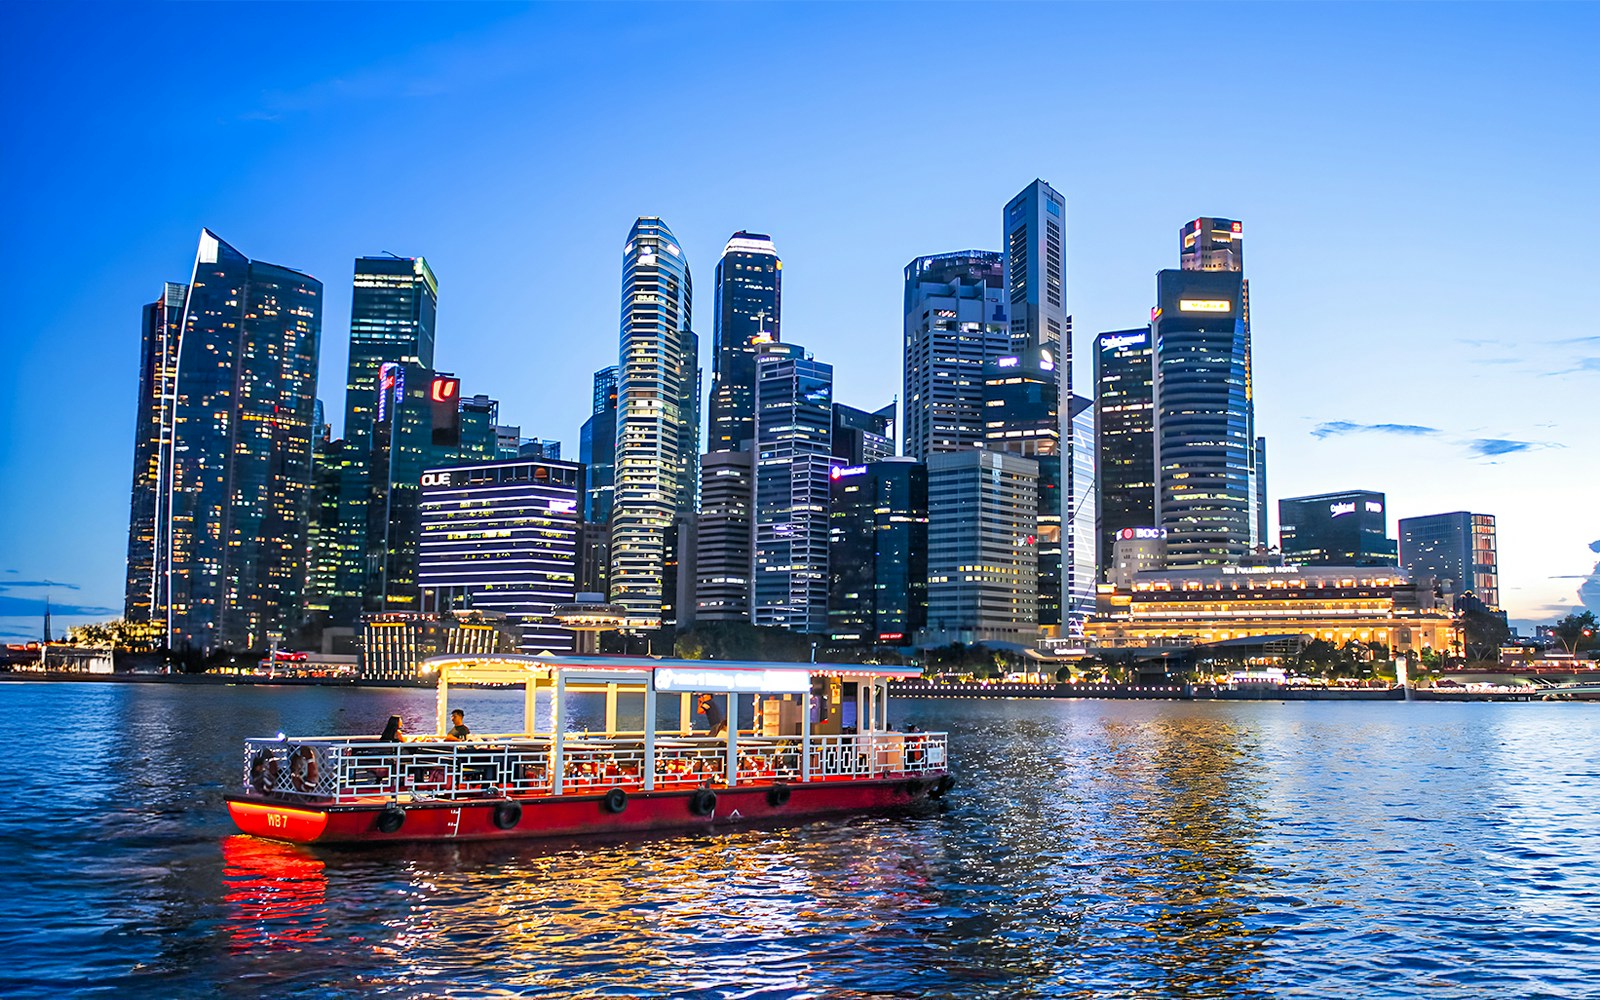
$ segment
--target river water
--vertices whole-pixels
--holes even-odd
[[[431,691],[5,682],[0,688],[0,867],[0,997],[125,996],[1132,997],[1596,997],[1600,980],[1600,705],[900,700],[897,720],[949,731],[958,784],[943,807],[912,815],[611,842],[434,846],[345,851],[299,849],[234,835],[223,806],[248,735],[374,732],[392,710],[423,731],[433,716]],[[514,728],[519,694],[457,692],[479,729]]]

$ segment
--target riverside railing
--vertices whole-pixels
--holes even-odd
[[[645,789],[645,743],[641,735],[600,738],[565,733],[559,745],[547,736],[491,736],[460,742],[430,741],[391,743],[345,738],[283,738],[246,740],[242,777],[246,791],[272,797],[336,803],[375,799],[474,799],[558,794],[554,778],[559,758],[560,794],[600,794],[616,786],[632,792]],[[803,747],[802,737],[738,736],[733,785],[755,785],[808,780],[857,779],[944,771],[947,758],[947,734],[930,732],[812,735]],[[729,785],[726,737],[658,736],[654,741],[654,788],[660,790]]]

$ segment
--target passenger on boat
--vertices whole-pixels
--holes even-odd
[[[454,742],[467,740],[470,734],[470,730],[464,723],[464,710],[456,709],[451,712],[452,727],[443,735],[443,740]]]
[[[727,726],[726,719],[723,712],[717,705],[713,696],[708,693],[703,693],[698,696],[696,711],[706,717],[710,736],[717,736],[725,733]]]
[[[407,738],[403,732],[403,721],[399,715],[391,715],[380,737],[378,742],[389,743],[407,742]]]

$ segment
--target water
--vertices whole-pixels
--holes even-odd
[[[1600,993],[1600,817],[1600,704],[1336,704],[899,701],[900,719],[950,731],[959,784],[943,809],[910,816],[611,842],[408,847],[369,851],[304,850],[233,835],[221,798],[237,774],[244,736],[375,730],[396,709],[421,730],[432,717],[431,691],[7,683],[0,686],[0,847],[6,891],[0,909],[0,996],[117,996],[1140,997],[1592,997]],[[459,692],[471,719],[483,730],[514,725],[521,702],[513,693]]]

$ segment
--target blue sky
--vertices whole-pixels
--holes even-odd
[[[427,255],[441,280],[437,364],[502,401],[502,420],[575,448],[595,369],[615,361],[622,242],[635,215],[662,215],[682,240],[698,283],[697,328],[709,349],[714,259],[734,229],[771,232],[785,261],[785,335],[835,365],[840,400],[876,408],[900,391],[901,269],[916,254],[998,246],[1002,204],[1036,176],[1069,199],[1068,295],[1076,323],[1077,386],[1087,388],[1092,334],[1144,322],[1159,268],[1175,266],[1178,226],[1203,213],[1243,219],[1252,298],[1259,430],[1268,437],[1272,499],[1355,487],[1387,491],[1392,518],[1467,508],[1499,516],[1504,603],[1518,620],[1548,619],[1573,608],[1599,539],[1600,328],[1588,303],[1599,218],[1598,5],[732,5],[12,5],[0,45],[0,80],[9,96],[0,253],[11,293],[0,335],[12,380],[0,416],[0,635],[33,635],[45,591],[71,622],[120,610],[141,309],[167,280],[187,280],[200,227],[207,225],[250,256],[306,270],[326,282],[321,398],[341,415],[352,258],[381,251]]]

